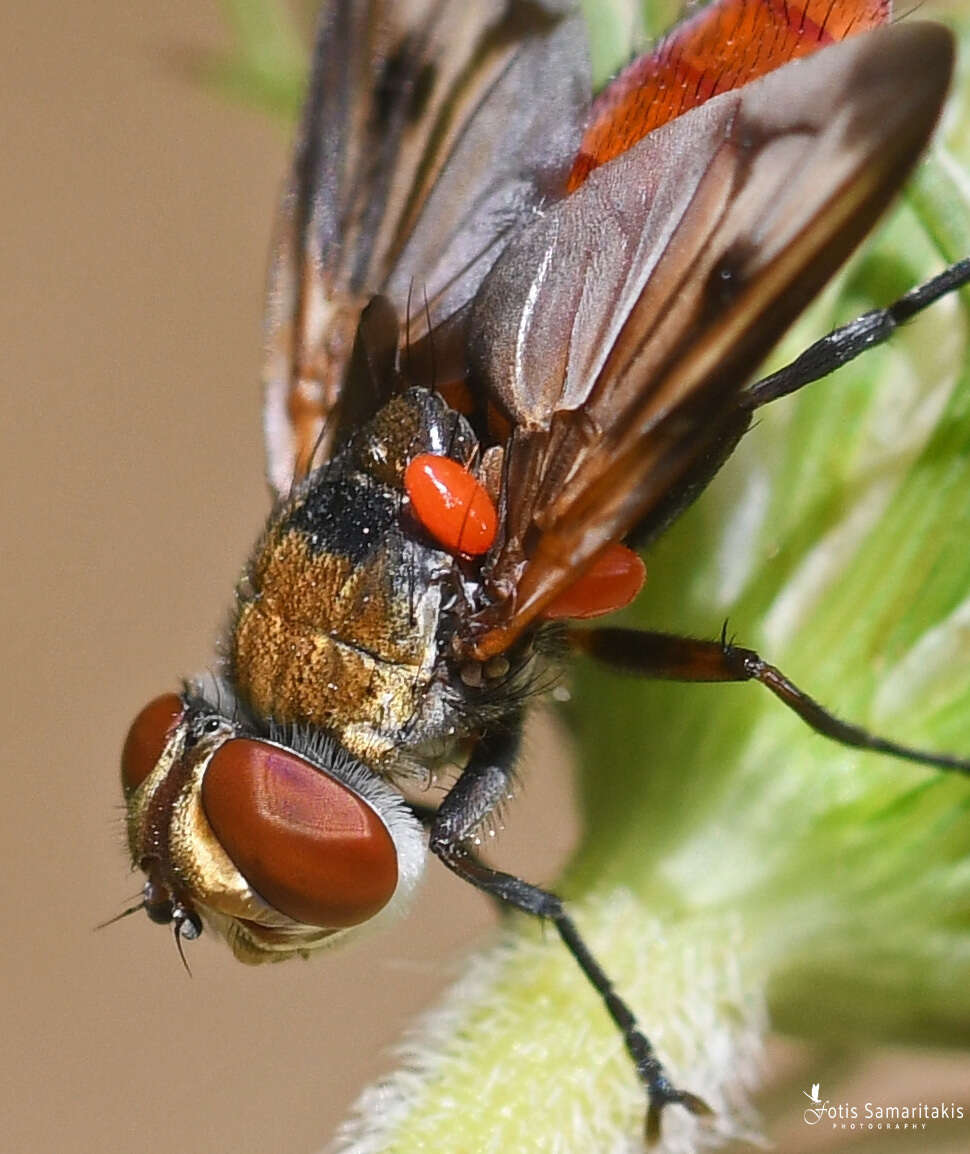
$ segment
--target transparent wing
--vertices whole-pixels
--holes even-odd
[[[292,173],[280,205],[268,287],[264,360],[265,422],[269,480],[279,495],[306,469],[319,442],[316,464],[327,456],[329,437],[320,433],[339,403],[361,310],[379,292],[407,326],[403,339],[412,341],[455,314],[470,300],[513,228],[548,197],[560,194],[577,147],[590,88],[582,19],[563,14],[563,6],[551,0],[332,0],[323,12]]]

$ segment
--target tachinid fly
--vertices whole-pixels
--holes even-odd
[[[663,530],[708,484],[764,404],[828,374],[970,276],[969,261],[825,338],[784,370],[751,384],[751,376],[777,339],[867,234],[927,146],[946,94],[954,56],[950,34],[935,24],[905,21],[889,28],[889,0],[719,0],[697,13],[591,99],[583,20],[557,0],[332,0],[323,10],[295,160],[279,213],[267,304],[265,429],[274,508],[240,585],[221,672],[154,700],[134,720],[121,759],[132,861],[147,877],[140,907],[185,940],[210,925],[249,963],[306,954],[402,909],[420,877],[427,847],[459,876],[508,905],[551,921],[615,1019],[648,1097],[647,1136],[654,1139],[666,1104],[707,1112],[700,1098],[676,1086],[555,896],[482,863],[467,846],[510,788],[524,714],[536,691],[574,651],[641,675],[699,681],[756,679],[829,738],[963,773],[968,761],[902,747],[835,719],[754,652],[722,642],[572,624],[629,604],[644,582],[636,549]],[[423,781],[429,764],[449,760],[463,767],[437,811],[408,802],[396,786]]]

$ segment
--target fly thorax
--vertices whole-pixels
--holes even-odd
[[[448,558],[408,538],[399,526],[399,500],[394,491],[364,475],[328,470],[271,524],[252,561],[230,641],[231,670],[237,693],[255,715],[279,722],[309,723],[326,729],[355,756],[373,763],[402,742],[426,695],[435,670],[443,577],[447,574]]]

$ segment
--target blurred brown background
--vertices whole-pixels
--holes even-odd
[[[261,291],[268,232],[288,145],[280,126],[197,87],[173,66],[174,49],[226,44],[215,0],[76,4],[37,0],[6,8],[0,58],[3,93],[3,363],[3,703],[3,980],[0,986],[0,1150],[29,1154],[177,1150],[195,1154],[313,1151],[323,1145],[359,1088],[387,1064],[382,1050],[457,971],[462,952],[486,936],[493,917],[484,902],[434,867],[415,913],[394,931],[361,947],[304,964],[248,970],[210,939],[189,950],[195,978],[185,977],[167,933],[139,916],[94,934],[91,927],[131,902],[140,881],[126,872],[117,754],[126,727],[142,703],[208,663],[233,583],[268,506],[262,479],[258,386]],[[565,760],[540,732],[526,791],[503,843],[503,860],[541,880],[552,876],[574,836]],[[966,1084],[960,1069],[945,1059],[947,1086]],[[788,1150],[796,1132],[781,1130],[778,1136]]]
[[[139,915],[95,934],[91,927],[128,905],[141,882],[127,871],[117,770],[120,741],[140,705],[210,661],[234,582],[269,505],[262,477],[258,384],[262,282],[274,202],[289,148],[283,127],[192,82],[174,65],[182,50],[228,46],[216,0],[77,4],[41,0],[6,8],[2,40],[3,206],[3,625],[3,951],[0,1022],[0,1151],[32,1154],[180,1150],[192,1154],[319,1149],[358,1090],[387,1064],[382,1052],[417,1008],[428,1003],[493,919],[485,902],[435,868],[412,917],[386,936],[311,963],[252,969],[238,965],[218,942],[205,939],[190,951],[194,978],[184,975],[168,933]],[[548,877],[571,833],[534,787],[527,791],[506,846]]]

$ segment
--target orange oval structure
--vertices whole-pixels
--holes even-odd
[[[273,908],[302,924],[337,929],[358,925],[373,917],[393,897],[398,881],[397,852],[390,833],[374,809],[344,784],[289,750],[256,739],[239,738],[228,741],[214,753],[202,781],[202,803],[206,816],[220,844],[253,890]]]
[[[123,788],[126,794],[132,793],[154,770],[163,753],[171,733],[183,715],[184,709],[183,702],[177,694],[169,693],[157,697],[140,711],[130,726],[121,754],[121,772]]]
[[[599,552],[590,567],[580,578],[547,606],[542,615],[546,619],[584,619],[603,615],[620,609],[631,603],[644,585],[646,577],[645,565],[637,554],[622,544],[612,543]]]
[[[474,556],[482,555],[490,548],[496,536],[498,519],[494,504],[481,484],[465,467],[451,458],[430,454],[421,454],[410,462],[405,473],[405,487],[417,519],[432,537],[449,552]]]

